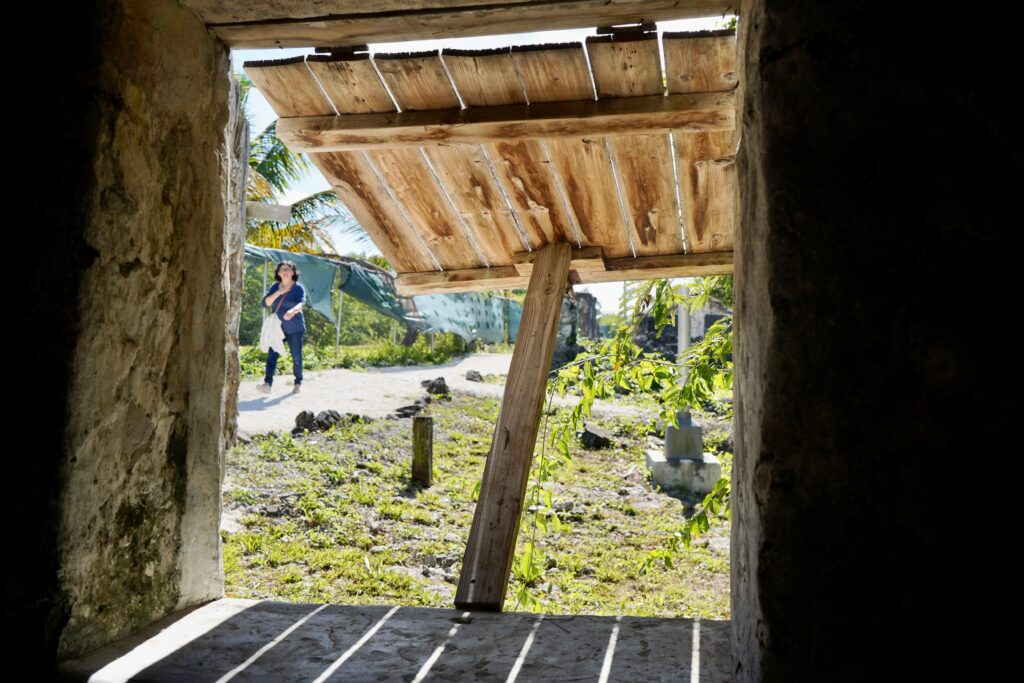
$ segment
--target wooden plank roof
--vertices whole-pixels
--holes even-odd
[[[736,32],[730,30],[658,34],[638,32],[594,37],[579,43],[475,51],[451,50],[371,56],[351,52],[245,64],[244,69],[280,117],[277,132],[290,148],[307,154],[399,273],[398,286],[405,294],[525,286],[533,252],[545,243],[570,242],[576,250],[571,280],[585,282],[731,272],[737,196],[735,165]]]

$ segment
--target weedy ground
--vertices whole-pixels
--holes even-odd
[[[456,394],[450,401],[435,401],[428,409],[434,420],[434,484],[424,490],[410,483],[411,419],[388,419],[344,425],[327,432],[296,436],[272,434],[235,447],[228,453],[224,500],[225,523],[222,535],[227,597],[271,599],[300,602],[451,607],[472,518],[475,488],[481,477],[499,407],[496,400]],[[729,618],[729,524],[723,521],[666,567],[659,561],[644,575],[637,570],[649,551],[663,547],[666,540],[698,507],[703,496],[659,490],[650,484],[644,463],[645,449],[651,446],[641,426],[645,419],[616,416],[593,421],[614,433],[613,448],[590,451],[577,444],[571,449],[572,461],[552,486],[552,504],[567,527],[558,532],[536,533],[527,514],[521,526],[519,544],[533,536],[542,555],[543,575],[531,577],[531,592],[540,603],[530,608],[548,613]],[[715,423],[712,416],[696,415],[705,425],[705,450],[717,451],[727,470],[731,465],[729,424]],[[513,573],[505,610],[524,609],[514,597],[522,579]],[[540,437],[534,463],[542,456]],[[561,419],[558,411],[548,421]]]

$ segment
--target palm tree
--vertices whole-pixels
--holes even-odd
[[[286,223],[252,218],[247,219],[246,241],[254,245],[297,252],[338,254],[338,250],[331,241],[327,228],[332,226],[364,243],[369,243],[368,235],[330,189],[306,197],[292,204],[290,221]],[[304,155],[292,153],[277,136],[276,119],[250,142],[249,164],[250,168],[246,197],[249,202],[279,204],[290,185],[311,171],[311,164]],[[252,86],[251,80],[244,74],[235,74],[239,81],[243,108],[248,119],[248,95]]]

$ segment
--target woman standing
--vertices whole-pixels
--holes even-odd
[[[263,300],[265,306],[273,308],[282,321],[282,329],[285,334],[285,342],[289,347],[293,361],[294,382],[293,393],[299,393],[303,378],[302,367],[302,351],[304,335],[306,328],[302,311],[306,295],[304,287],[298,282],[300,274],[295,263],[291,261],[281,261],[276,269],[274,278],[276,282],[268,291]],[[264,383],[258,388],[262,393],[270,394],[277,363],[280,354],[271,348],[268,353]]]

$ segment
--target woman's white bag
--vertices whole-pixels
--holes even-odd
[[[267,352],[272,348],[281,355],[285,354],[284,334],[281,321],[277,314],[277,308],[275,311],[265,319],[262,327],[259,347],[262,351]]]

